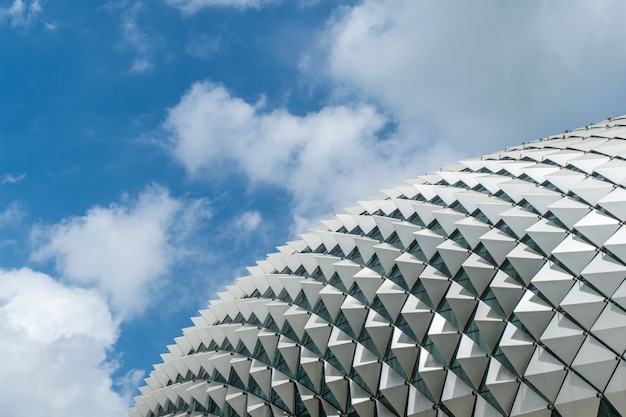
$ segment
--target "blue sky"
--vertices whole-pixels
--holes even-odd
[[[626,28],[621,21],[626,5],[617,0],[592,3],[567,0],[508,2],[492,0],[479,3],[394,0],[172,0],[134,1],[0,0],[0,329],[0,407],[7,416],[82,416],[86,408],[103,417],[124,415],[139,384],[172,341],[216,292],[246,271],[245,267],[335,212],[388,186],[463,159],[626,113]]]

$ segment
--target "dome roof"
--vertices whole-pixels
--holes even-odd
[[[232,285],[195,318],[148,377],[130,413],[131,417],[182,416],[412,416],[416,417],[467,416],[589,417],[626,415],[626,226],[626,116],[476,158],[382,191],[384,195],[363,201],[271,254]]]

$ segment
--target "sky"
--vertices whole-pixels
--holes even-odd
[[[323,220],[386,187],[463,160],[626,113],[626,3],[619,0],[440,1],[416,0],[0,0],[0,387],[0,408],[5,416],[80,416],[110,417],[126,415],[134,395],[166,347],[221,288],[247,272],[244,268]]]

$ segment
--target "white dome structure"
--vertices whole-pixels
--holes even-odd
[[[469,160],[382,191],[384,195],[361,202],[270,255],[233,284],[195,318],[148,377],[130,412],[131,417],[218,416],[222,417],[335,416],[463,417],[467,416],[568,417],[626,416],[626,116]]]

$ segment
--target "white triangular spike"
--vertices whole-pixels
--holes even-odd
[[[552,306],[530,291],[526,291],[524,295],[518,303],[514,310],[514,312],[518,319],[522,322],[524,326],[537,341],[540,337],[554,314]]]
[[[567,372],[564,364],[542,347],[538,347],[532,357],[524,374],[525,378],[549,400],[554,401],[559,391]]]
[[[517,179],[513,179],[508,181],[500,183],[499,185],[502,190],[514,201],[518,204],[523,198],[523,194],[536,187],[533,183]]]
[[[354,275],[355,281],[359,288],[361,292],[365,297],[369,303],[373,302],[377,289],[381,286],[384,280],[381,275],[371,269],[367,268],[364,268]]]
[[[351,296],[347,296],[341,308],[344,315],[354,334],[358,335],[365,323],[366,318],[368,313],[368,309],[361,303],[358,300]]]
[[[506,255],[515,247],[517,243],[514,239],[495,228],[484,234],[480,239],[481,243],[485,246],[489,253],[497,263],[499,265],[506,259]]]
[[[584,329],[590,329],[597,318],[606,305],[606,300],[587,285],[579,282],[573,286],[568,294],[561,303],[561,307],[579,323]]]
[[[348,379],[345,375],[327,362],[324,363],[324,377],[326,385],[339,404],[342,411],[346,411],[349,390]]]
[[[370,310],[365,324],[365,328],[370,336],[373,343],[380,354],[384,353],[389,342],[393,328],[385,318],[377,313],[373,310]]]
[[[328,344],[328,348],[333,354],[344,369],[349,370],[351,366],[356,346],[353,339],[349,335],[342,331],[337,327],[333,327]]]
[[[391,245],[386,243],[382,243],[373,247],[378,258],[383,268],[386,273],[390,273],[392,268],[395,264],[395,259],[400,256],[402,252],[397,248]]]
[[[586,153],[569,160],[569,164],[573,166],[586,173],[591,175],[597,167],[601,166],[608,161],[609,161],[609,157],[601,155],[594,153]]]
[[[598,247],[602,246],[605,242],[619,227],[619,221],[613,218],[600,213],[596,210],[593,210],[573,226],[575,228]]]
[[[616,352],[622,354],[626,349],[626,313],[623,309],[618,307],[611,302],[603,311],[596,321],[591,330],[591,333]]]
[[[404,414],[408,396],[408,386],[400,375],[387,364],[383,363],[382,365],[379,389],[396,412],[400,415]]]
[[[598,180],[594,178],[590,177],[570,188],[570,192],[575,194],[590,205],[596,205],[599,200],[605,196],[611,191],[613,190],[613,185],[607,182]]]
[[[524,292],[524,288],[516,281],[504,272],[500,270],[495,274],[490,287],[499,305],[502,309],[507,317],[511,314],[518,303]]]
[[[474,322],[484,340],[492,351],[495,347],[505,326],[505,318],[503,317],[484,302],[480,301],[475,313]]]
[[[626,259],[626,227],[622,226],[604,243],[604,247],[620,259]]]
[[[315,259],[316,259],[320,269],[322,272],[326,281],[330,280],[333,275],[336,271],[335,267],[335,263],[339,262],[341,259],[333,255],[316,255]]]
[[[362,259],[364,263],[367,263],[375,253],[373,247],[381,242],[365,237],[356,237],[354,239]]]
[[[492,224],[496,225],[500,219],[501,221],[501,214],[513,206],[511,203],[494,200],[490,201],[483,201],[476,204],[480,210],[489,220]]]
[[[309,319],[309,312],[299,306],[293,305],[284,313],[286,319],[289,324],[300,340],[301,340],[304,335],[304,327]]]
[[[574,276],[570,273],[565,271],[555,263],[548,261],[543,266],[537,274],[532,279],[533,284],[553,305],[558,306],[574,284]]]
[[[518,374],[523,374],[530,359],[535,349],[535,346],[533,340],[523,332],[512,324],[508,323],[502,335],[499,347],[511,364],[514,367]]]
[[[525,384],[521,384],[512,407],[510,414],[511,417],[551,417],[552,412],[548,407],[548,403]]]
[[[610,378],[618,364],[619,358],[611,351],[594,338],[588,337],[582,345],[571,366],[577,373],[583,377],[600,392],[604,390]]]
[[[527,202],[530,203],[537,212],[543,215],[547,212],[549,206],[562,198],[561,194],[551,190],[545,188],[537,187],[526,192],[522,195]]]
[[[600,402],[599,393],[578,376],[570,371],[563,384],[564,389],[561,389],[555,401],[555,408],[562,416],[580,417],[597,416]]]
[[[607,386],[604,395],[621,415],[626,415],[626,395],[623,394],[626,389],[626,363],[624,360],[620,360],[617,368]]]
[[[408,293],[392,281],[386,279],[381,286],[377,289],[376,294],[386,310],[394,321],[400,312],[408,295]]]
[[[538,163],[523,169],[524,174],[533,179],[537,184],[543,184],[546,180],[546,175],[548,175],[557,172],[560,168],[553,165],[546,164],[542,163]]]
[[[507,255],[507,258],[518,274],[522,279],[527,286],[536,274],[546,262],[545,258],[521,242]]]
[[[361,266],[350,260],[346,259],[334,263],[333,265],[338,275],[346,289],[349,290],[354,282],[354,276],[361,268]]]
[[[273,391],[279,396],[290,412],[294,412],[295,389],[295,385],[292,379],[286,375],[274,369],[272,373],[272,379],[271,377]]]
[[[321,388],[321,379],[323,371],[323,365],[324,361],[320,359],[318,355],[302,347],[301,355],[300,364],[302,368],[306,373],[313,385],[315,389],[319,392]],[[271,371],[267,370],[268,374]]]
[[[480,241],[479,239],[482,235],[490,230],[489,226],[486,224],[473,217],[465,217],[455,223],[456,227],[461,233],[464,239],[467,241],[471,248],[474,248]]]
[[[585,268],[581,273],[582,276],[601,292],[604,296],[609,297],[615,292],[626,276],[626,267],[611,256],[600,252],[593,259]]]
[[[436,417],[436,412],[433,408],[433,403],[425,396],[413,386],[409,386],[409,391],[407,404],[406,417]]]
[[[424,287],[428,296],[432,302],[433,306],[437,306],[446,292],[450,284],[449,278],[430,265],[425,268],[420,277],[420,282]]]
[[[561,192],[566,194],[572,187],[582,182],[585,178],[585,174],[565,169],[561,169],[561,170],[546,176],[546,180],[557,187]]]
[[[449,322],[442,316],[438,314],[435,314],[430,327],[428,331],[428,335],[431,340],[444,359],[449,364],[456,349],[460,337],[458,329],[453,324]]]
[[[375,222],[381,234],[385,240],[391,236],[395,230],[394,229],[393,223],[397,221],[397,219],[390,217],[386,217],[377,215],[373,215],[372,218]]]
[[[391,351],[395,356],[402,369],[409,379],[412,376],[413,370],[416,363],[419,350],[417,349],[418,344],[398,328],[395,328],[392,337],[390,348]]]
[[[319,292],[321,298],[323,302],[326,309],[333,320],[335,319],[344,300],[346,295],[337,289],[329,285],[325,285]]]
[[[299,361],[300,345],[292,341],[285,337],[281,337],[281,339],[277,347],[287,366],[292,374],[296,374],[297,370],[297,366]]]
[[[502,212],[501,216],[504,221],[515,234],[518,238],[522,238],[526,232],[526,229],[537,222],[540,218],[536,214],[526,210],[518,206]]]
[[[519,382],[515,375],[508,370],[496,360],[492,358],[487,372],[487,376],[485,380],[485,384],[494,398],[505,412],[508,413],[512,406],[519,386]]]
[[[456,229],[455,222],[465,218],[465,214],[449,208],[437,210],[432,212],[439,223],[446,233],[448,235],[452,234]]]
[[[401,222],[396,221],[393,224],[395,230],[402,244],[407,249],[415,239],[413,233],[418,231],[422,229],[422,228],[411,223],[407,222]]]
[[[426,386],[436,400],[440,398],[447,371],[442,364],[438,361],[426,350],[420,347],[420,352],[418,366],[418,374],[423,380]]]
[[[457,283],[452,281],[447,293],[446,298],[451,308],[461,327],[464,328],[467,322],[472,315],[476,306],[477,302],[476,298],[467,290]]]
[[[579,349],[585,339],[585,331],[570,320],[560,313],[557,313],[550,322],[541,337],[541,340],[547,348],[549,348],[564,364],[569,365],[572,361]]]
[[[401,254],[397,259],[396,257],[396,263],[406,283],[409,290],[413,288],[419,277],[422,272],[426,266],[423,262],[419,260],[410,254],[405,252]]]
[[[351,405],[359,416],[375,415],[376,403],[373,396],[362,388],[352,380],[350,380],[350,389]]]
[[[587,205],[568,198],[562,198],[562,199],[548,206],[549,211],[553,213],[569,230],[590,211],[590,207]]]
[[[471,190],[467,190],[453,194],[465,209],[468,213],[472,213],[478,208],[476,204],[482,201],[488,200],[490,197],[484,193]],[[479,183],[475,180],[476,184]]]
[[[370,395],[376,395],[379,386],[381,367],[381,362],[378,357],[368,350],[363,345],[358,344],[354,353],[353,367],[365,384],[365,388],[369,390]]]
[[[468,257],[470,253],[467,249],[461,246],[452,240],[448,239],[436,247],[439,253],[451,274],[453,276],[457,273],[460,268],[462,264]]]
[[[420,341],[422,341],[430,325],[434,313],[427,304],[423,302],[413,295],[409,295],[401,311],[403,317],[413,332]]]
[[[567,235],[567,231],[545,219],[540,219],[538,222],[529,227],[526,231],[527,235],[534,241],[545,254],[550,254],[554,248],[560,244]]]
[[[473,410],[474,404],[476,398],[471,387],[453,373],[449,372],[446,379],[441,400],[444,405],[455,415],[464,415],[469,410]]]
[[[479,255],[472,253],[464,262],[462,266],[470,281],[480,296],[489,285],[495,274],[496,270],[493,265]]]
[[[621,188],[617,188],[598,201],[598,205],[616,217],[621,221],[626,221],[626,189]]]
[[[565,267],[575,274],[580,274],[580,273],[597,253],[597,248],[578,237],[572,234],[566,237],[552,252],[552,255],[556,257]]]
[[[486,352],[471,339],[463,334],[456,356],[456,359],[473,384],[475,390],[479,387],[488,363],[488,356]]]
[[[626,183],[626,165],[622,159],[615,159],[609,160],[606,157],[605,161],[607,161],[602,165],[595,167],[595,171],[599,174],[616,184],[622,184]]]
[[[443,242],[445,238],[429,229],[424,229],[413,233],[420,248],[428,260],[432,257],[437,251],[437,246]]]

